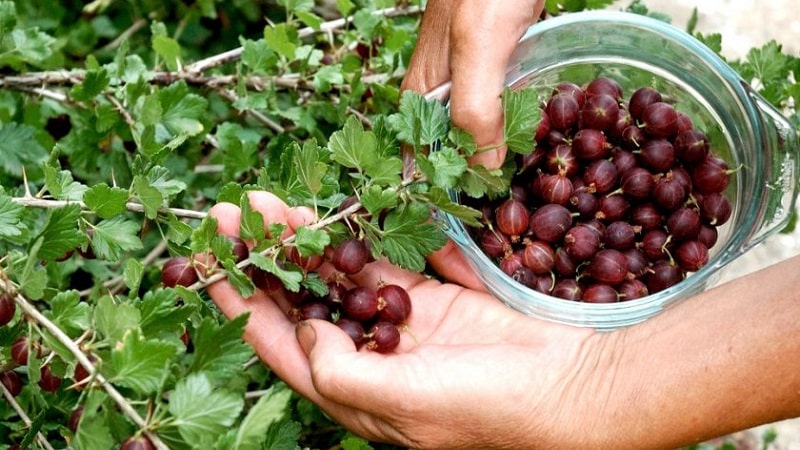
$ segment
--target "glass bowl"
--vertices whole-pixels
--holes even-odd
[[[719,228],[719,239],[711,250],[708,263],[676,285],[643,298],[608,304],[595,304],[561,299],[540,293],[512,280],[480,249],[462,222],[446,213],[437,214],[450,238],[458,245],[489,291],[509,306],[528,315],[565,324],[611,330],[640,322],[705,289],[724,266],[787,225],[798,191],[798,133],[780,112],[759,95],[723,60],[693,36],[665,22],[632,13],[604,11],[591,11],[565,15],[542,21],[532,26],[520,41],[507,70],[506,83],[512,90],[530,86],[547,94],[562,80],[582,84],[602,75],[621,83],[626,98],[638,87],[650,85],[666,93],[675,101],[676,109],[689,114],[696,127],[707,133],[715,153],[736,169],[726,193],[733,202],[733,212],[727,223]],[[450,92],[444,87],[428,95],[446,102]],[[458,200],[457,193],[451,192],[452,199]]]

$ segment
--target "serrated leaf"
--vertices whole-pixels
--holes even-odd
[[[358,120],[353,117],[349,117],[341,129],[336,131],[331,135],[329,142],[333,160],[346,167],[363,171],[365,168],[374,164],[378,161],[377,146],[377,141],[374,135],[371,131],[364,130],[363,126]]]
[[[285,23],[280,23],[264,28],[264,40],[271,49],[284,57],[288,59],[292,59],[296,48],[296,30],[291,28]]]
[[[482,213],[474,208],[454,202],[450,197],[447,192],[439,188],[433,187],[427,194],[427,200],[440,211],[451,215],[470,226],[479,227],[482,225],[479,219],[482,217]]]
[[[83,200],[87,207],[97,214],[101,218],[110,218],[123,213],[127,211],[126,205],[129,195],[127,190],[116,187],[109,187],[106,183],[101,183],[89,188],[83,195]]]
[[[418,203],[411,203],[399,209],[394,210],[387,215],[384,221],[383,232],[381,240],[385,254],[393,264],[414,271],[420,272],[424,270],[426,257],[434,251],[442,247],[448,241],[443,232],[430,222],[430,210],[426,205]]]
[[[208,215],[202,219],[199,226],[195,228],[191,235],[191,241],[190,248],[193,253],[201,253],[211,248],[211,244],[213,240],[218,234],[217,228],[218,222],[216,218],[210,215]]]
[[[538,125],[541,120],[541,111],[537,91],[533,89],[527,89],[513,90],[505,88],[502,95],[502,106],[504,113],[504,124],[505,142],[510,151],[521,154],[528,154],[534,147],[534,138]]]
[[[166,213],[168,226],[167,233],[167,239],[171,242],[178,244],[183,244],[191,235],[194,229],[188,224],[179,219],[173,212]]]
[[[303,274],[298,271],[285,270],[279,267],[273,259],[264,256],[258,253],[251,253],[250,258],[251,262],[259,268],[275,275],[280,279],[287,290],[294,292],[298,292],[301,286],[301,283],[303,279]]]
[[[202,448],[203,444],[207,445],[215,441],[217,436],[225,432],[235,421],[243,407],[243,401],[240,396],[232,392],[214,387],[204,373],[193,373],[179,381],[170,396],[169,410],[173,417],[172,425],[176,426],[180,434],[189,445]]]
[[[302,433],[302,427],[300,423],[290,420],[286,420],[278,423],[274,423],[268,428],[262,450],[299,450],[300,448],[297,442],[300,438]]]
[[[391,209],[398,205],[399,199],[395,189],[384,189],[378,186],[371,186],[362,193],[360,200],[360,202],[364,208],[372,214],[376,216],[381,213],[384,209]]]
[[[142,337],[138,329],[130,329],[125,334],[122,341],[112,349],[110,359],[107,364],[109,374],[108,378],[110,382],[130,388],[142,395],[152,394],[158,390],[168,370],[169,365],[176,352],[176,347],[169,343],[153,339],[146,339]]]
[[[82,302],[79,292],[75,290],[61,291],[53,297],[49,302],[51,309],[46,314],[50,319],[70,336],[76,336],[90,327],[91,310],[89,306],[86,302]]]
[[[133,251],[142,249],[143,245],[138,235],[141,230],[140,225],[121,216],[117,216],[112,218],[103,220],[95,225],[92,237],[92,248],[99,259],[105,259],[109,261],[118,261],[123,252]]]
[[[341,440],[341,446],[342,450],[374,450],[368,441],[362,438],[352,435],[348,435],[347,437]]]
[[[170,171],[165,167],[156,165],[147,170],[146,177],[150,185],[151,186],[158,190],[165,199],[182,193],[186,188],[186,182],[171,177]]]
[[[25,208],[20,204],[13,201],[12,198],[5,195],[0,195],[0,237],[11,237],[20,236],[26,225],[20,221]]]
[[[112,344],[122,340],[123,337],[128,330],[138,327],[140,322],[140,312],[134,307],[126,303],[115,303],[111,297],[106,295],[99,298],[94,310],[93,322],[98,331]]]
[[[47,190],[50,192],[51,196],[57,199],[79,201],[87,189],[86,186],[74,180],[71,172],[64,170],[60,170],[51,166],[45,166],[42,168],[45,176]]]
[[[315,140],[312,139],[305,142],[302,148],[296,148],[294,152],[294,165],[297,172],[298,180],[308,188],[312,195],[318,195],[323,186],[323,180],[327,172],[328,167],[321,159],[320,149]]]
[[[195,310],[194,306],[186,305],[177,306],[179,300],[174,289],[158,289],[154,291],[148,291],[136,305],[140,313],[139,326],[145,337],[156,337],[162,334],[175,335],[182,332],[188,319]]]
[[[454,188],[461,176],[465,173],[468,168],[467,160],[462,156],[459,153],[456,149],[447,147],[442,147],[437,151],[430,153],[427,158],[433,169],[433,173],[428,175],[433,185],[446,189]]]
[[[0,131],[0,164],[0,168],[7,174],[17,177],[22,177],[23,167],[37,167],[42,165],[48,157],[47,152],[35,137],[36,130],[31,126],[14,122],[2,124]]]
[[[180,69],[181,49],[180,44],[175,39],[162,35],[155,35],[152,39],[152,45],[154,50],[164,61],[170,71],[176,71]]]
[[[86,241],[86,236],[78,229],[78,222],[81,212],[80,206],[76,204],[70,204],[61,208],[49,210],[47,218],[43,228],[39,235],[42,240],[42,244],[35,256],[41,259],[52,260],[63,256],[69,251],[74,249]]]
[[[104,91],[110,82],[110,74],[103,68],[86,71],[82,84],[75,85],[70,91],[70,95],[74,100],[81,101],[89,101]]]
[[[265,238],[266,234],[263,215],[258,211],[253,209],[249,201],[249,197],[246,193],[242,193],[239,204],[241,213],[240,222],[240,238],[247,240],[252,240],[257,245]]]
[[[204,126],[201,120],[207,112],[208,102],[205,98],[190,92],[185,82],[181,81],[173,83],[159,91],[159,99],[163,109],[163,114],[161,124],[171,136],[194,136],[204,132]]]
[[[398,113],[390,115],[388,119],[390,124],[398,133],[397,137],[402,141],[418,147],[429,145],[445,137],[449,129],[450,120],[446,109],[440,102],[432,100],[426,100],[422,95],[406,89],[401,96]]]
[[[252,348],[242,338],[248,315],[241,315],[221,324],[219,324],[206,316],[198,326],[191,337],[195,346],[195,356],[188,371],[195,373],[202,372],[212,381],[222,381],[241,372],[242,366],[253,354]]]
[[[149,181],[142,176],[135,176],[132,188],[134,195],[144,207],[145,215],[148,219],[154,219],[158,216],[158,211],[162,206],[164,202],[164,198],[160,191],[151,185]]]
[[[262,444],[266,442],[268,429],[275,423],[282,421],[287,414],[292,395],[290,390],[282,384],[272,384],[267,390],[250,409],[239,427],[232,449],[237,450],[260,450]]]
[[[301,226],[296,229],[295,240],[294,244],[297,248],[301,256],[317,255],[321,255],[325,249],[331,242],[329,234],[323,230],[315,230],[305,226]]]
[[[144,272],[144,266],[142,262],[134,258],[129,258],[126,262],[123,274],[123,281],[133,296],[137,292],[141,283]]]
[[[489,170],[481,165],[469,167],[459,182],[458,190],[462,191],[474,198],[479,198],[490,193],[494,193],[507,191],[509,185],[503,177],[501,170]]]
[[[46,33],[42,32],[36,27],[21,29],[16,29],[11,32],[11,39],[13,43],[15,52],[24,61],[36,65],[41,63],[53,54],[53,47],[57,40]]]
[[[237,266],[233,260],[226,260],[222,261],[222,265],[226,272],[226,279],[237,291],[241,296],[247,298],[251,296],[255,293],[255,286],[249,276]]]

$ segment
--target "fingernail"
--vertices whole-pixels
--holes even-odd
[[[307,321],[300,321],[296,327],[296,336],[301,347],[308,356],[311,352],[316,342],[316,333],[312,325]]]

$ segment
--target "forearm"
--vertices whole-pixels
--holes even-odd
[[[613,386],[609,391],[609,404],[617,406],[609,417],[609,430],[615,430],[619,440],[603,447],[672,448],[758,425],[800,415],[800,256],[706,292],[671,309],[644,323],[619,332],[613,342],[617,361],[611,362],[617,371]]]

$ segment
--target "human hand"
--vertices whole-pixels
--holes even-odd
[[[396,352],[386,355],[366,350],[358,351],[350,338],[334,324],[314,319],[297,325],[286,317],[289,306],[281,294],[271,297],[260,291],[245,300],[224,280],[206,287],[213,300],[228,317],[251,313],[244,335],[264,362],[293,389],[314,402],[345,428],[368,439],[418,448],[520,448],[534,441],[546,448],[583,446],[570,438],[591,439],[584,422],[599,416],[592,411],[596,395],[582,395],[582,370],[603,367],[598,361],[584,362],[596,340],[594,331],[552,324],[529,318],[508,308],[487,294],[439,281],[392,266],[388,261],[380,260],[370,264],[345,282],[374,286],[379,280],[404,286],[412,298],[413,310]],[[316,219],[308,208],[290,208],[274,195],[264,192],[250,193],[251,206],[263,215],[266,223],[285,223],[289,232]],[[211,209],[221,234],[238,236],[240,211],[235,205],[220,202]],[[321,277],[329,276],[333,269],[326,264],[320,270]]]
[[[474,0],[430,0],[427,4],[414,53],[400,89],[425,94],[446,82],[451,81],[449,105],[451,119],[456,126],[472,134],[480,151],[469,160],[472,165],[480,164],[492,169],[502,166],[506,153],[503,132],[503,117],[500,96],[503,90],[506,71],[511,55],[522,35],[540,16],[544,4],[543,0],[510,0],[496,1]],[[444,278],[473,289],[484,290],[483,286],[454,243],[450,240],[444,247],[429,257],[429,265]]]
[[[491,169],[500,167],[504,161],[506,150],[503,144],[503,118],[500,98],[510,57],[523,33],[539,18],[544,6],[544,0],[509,0],[497,1],[475,0],[431,0],[427,3],[415,50],[400,88],[424,94],[450,80],[450,114],[454,124],[473,135],[480,152],[472,158],[471,164],[481,164]]]

